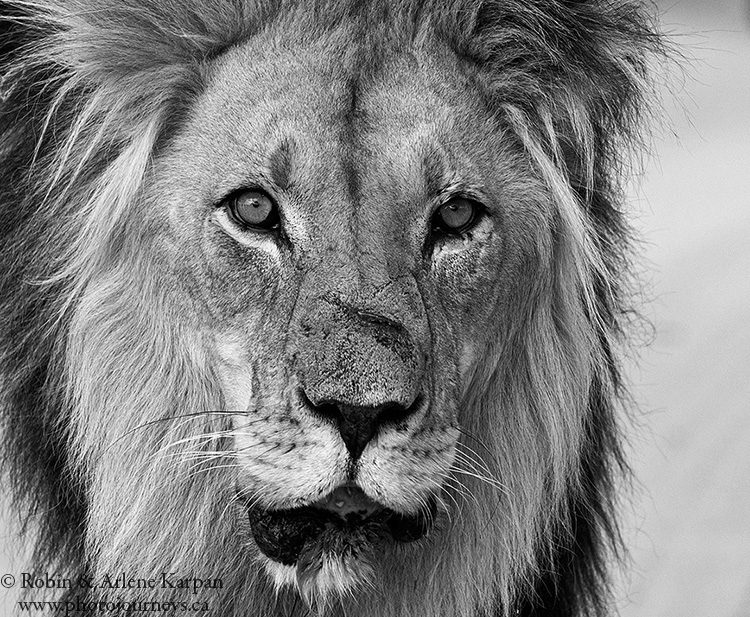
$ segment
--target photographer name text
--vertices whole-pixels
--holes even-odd
[[[204,590],[223,589],[223,579],[208,577],[184,577],[172,572],[164,572],[148,578],[143,578],[129,575],[123,572],[112,575],[105,574],[98,578],[83,576],[71,578],[45,573],[41,575],[25,572],[21,574],[20,587],[26,589],[58,589],[121,590],[154,589],[169,590],[190,590],[194,595]]]

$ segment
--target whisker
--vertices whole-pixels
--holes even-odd
[[[229,499],[219,515],[219,520],[223,519],[230,507],[239,502],[239,498],[235,495]]]
[[[504,483],[498,478],[497,474],[492,471],[484,460],[475,452],[463,444],[463,448],[468,448],[471,453],[465,452],[458,448],[456,451],[456,460],[468,465],[469,471],[476,473],[482,477],[490,479],[499,486],[502,486],[506,493],[508,490]]]
[[[200,464],[198,467],[194,466],[190,469],[184,479],[190,479],[196,477],[200,473],[206,473],[217,470],[222,469],[236,469],[240,468],[240,465],[236,463],[229,463],[231,464],[217,465],[205,468],[200,468]]]
[[[469,500],[472,500],[479,508],[480,504],[478,499],[468,487],[459,479],[450,475],[446,480],[447,485],[454,490],[461,498],[464,503],[469,504]],[[452,498],[458,509],[459,513],[463,513],[463,508],[461,504],[456,501],[455,497],[448,492],[448,496]]]
[[[442,495],[436,494],[435,493],[434,497],[438,506],[442,508],[445,513],[448,520],[449,526],[452,529],[455,523],[452,514],[451,509],[449,508]],[[457,503],[454,498],[446,493],[447,496],[452,499],[457,508]]]
[[[456,445],[456,452],[459,453],[466,458],[472,460],[479,466],[480,466],[489,473],[492,473],[486,461],[472,448],[466,444],[459,442]]]
[[[226,435],[218,435],[214,433],[205,434],[203,433],[198,434],[167,443],[160,448],[156,453],[165,453],[169,450],[176,448],[181,445],[198,442],[197,446],[200,447],[210,443],[213,441],[217,441]]]
[[[199,417],[208,417],[217,415],[222,416],[230,416],[237,415],[239,412],[223,411],[200,411],[198,412],[191,412],[152,420],[139,424],[120,435],[107,445],[102,451],[102,457],[113,447],[119,442],[136,432],[142,429],[149,428],[167,422],[173,422],[177,420],[183,420],[183,422],[187,420]]]
[[[417,498],[419,503],[418,508],[421,515],[428,519],[430,525],[434,524],[433,517],[430,511],[429,504],[428,500],[426,496],[421,496]]]
[[[489,469],[484,460],[482,460],[482,466],[489,476],[492,476],[498,486],[494,486],[500,491],[501,495],[499,495],[490,515],[489,515],[484,527],[486,529],[494,518],[501,506],[503,501],[503,496],[509,499],[514,498],[510,488],[492,474]],[[457,448],[457,455],[460,451],[462,455],[460,460],[464,462],[474,461],[474,458],[469,456],[467,452],[472,452],[475,457],[481,458],[478,453],[465,443],[460,442],[456,445],[465,450],[464,452]],[[471,437],[484,446],[481,442],[466,432],[467,436]],[[472,463],[472,471],[478,471],[474,465]],[[493,456],[492,458],[495,463],[497,459]]]
[[[493,478],[489,477],[467,470],[454,466],[452,470],[454,473],[458,473],[465,476],[472,477],[496,489],[508,497],[510,494],[508,487]]]
[[[208,444],[213,444],[218,445],[221,440],[230,437],[231,433],[225,435],[214,432],[209,433],[201,433],[174,441],[165,444],[152,454],[152,459],[163,460],[169,458],[182,458],[187,456],[204,454],[211,456],[219,452],[234,452],[234,449],[222,448],[210,449]],[[196,446],[189,449],[170,451],[175,449],[179,446],[188,444]]]
[[[463,428],[459,426],[457,428],[460,433],[473,441],[483,448],[484,451],[486,451],[493,463],[497,466],[499,466],[495,453],[492,449],[487,446],[485,442],[474,435],[470,432]],[[464,443],[463,446],[470,447]]]
[[[228,500],[220,515],[220,519],[224,517],[228,509],[242,500],[247,502],[244,505],[245,508],[250,509],[254,508],[257,504],[260,498],[260,491],[257,489],[253,489],[249,487],[245,487],[235,492],[233,496]]]
[[[247,507],[251,508],[255,507],[258,503],[260,499],[260,490],[256,488],[245,487],[236,492],[234,499],[239,501],[240,499],[248,501]]]
[[[173,457],[182,462],[189,462],[194,463],[195,466],[212,462],[221,458],[228,458],[232,457],[234,453],[231,451],[218,451],[213,453],[204,453],[208,456],[196,456],[194,455],[182,457]]]

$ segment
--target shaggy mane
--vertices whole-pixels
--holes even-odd
[[[481,446],[465,438],[514,496],[503,517],[497,516],[497,491],[486,484],[465,482],[473,493],[458,524],[445,566],[424,576],[450,592],[448,600],[431,595],[427,585],[411,593],[388,580],[385,594],[363,607],[361,617],[396,614],[417,601],[427,615],[603,616],[608,612],[608,566],[619,547],[614,508],[623,469],[617,414],[621,385],[617,362],[627,311],[629,233],[622,214],[622,180],[631,153],[640,148],[641,118],[649,103],[648,58],[662,52],[649,7],[634,1],[580,0],[371,0],[0,0],[0,339],[3,464],[26,539],[35,543],[32,570],[72,576],[110,572],[192,572],[224,578],[224,590],[211,605],[211,614],[232,617],[256,606],[257,615],[298,614],[295,597],[275,594],[259,568],[250,568],[235,536],[231,477],[219,470],[227,417],[201,412],[223,408],[210,359],[182,327],[144,252],[134,213],[152,166],[204,88],[216,57],[279,20],[304,41],[352,22],[371,51],[416,41],[429,30],[446,40],[480,87],[499,122],[513,132],[556,206],[549,247],[528,247],[547,256],[551,271],[515,309],[502,345],[474,375],[461,420],[467,435],[483,435]],[[212,469],[195,474],[194,449],[216,454]]]

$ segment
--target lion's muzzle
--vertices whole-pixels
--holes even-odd
[[[398,426],[422,409],[425,398],[423,394],[426,357],[406,326],[395,319],[327,294],[312,303],[312,308],[300,319],[294,368],[301,387],[300,397],[310,412],[333,421],[337,427],[353,461],[357,460],[366,446],[383,425]]]

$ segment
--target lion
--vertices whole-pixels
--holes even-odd
[[[627,339],[630,240],[622,188],[631,155],[643,146],[643,116],[650,99],[649,61],[661,41],[650,10],[637,2],[593,0],[3,0],[0,103],[0,304],[4,467],[26,542],[35,546],[30,570],[79,582],[49,594],[82,612],[128,614],[155,600],[221,617],[282,616],[437,617],[606,615],[612,606],[608,573],[621,551],[615,509],[626,468],[622,453],[620,356]]]

